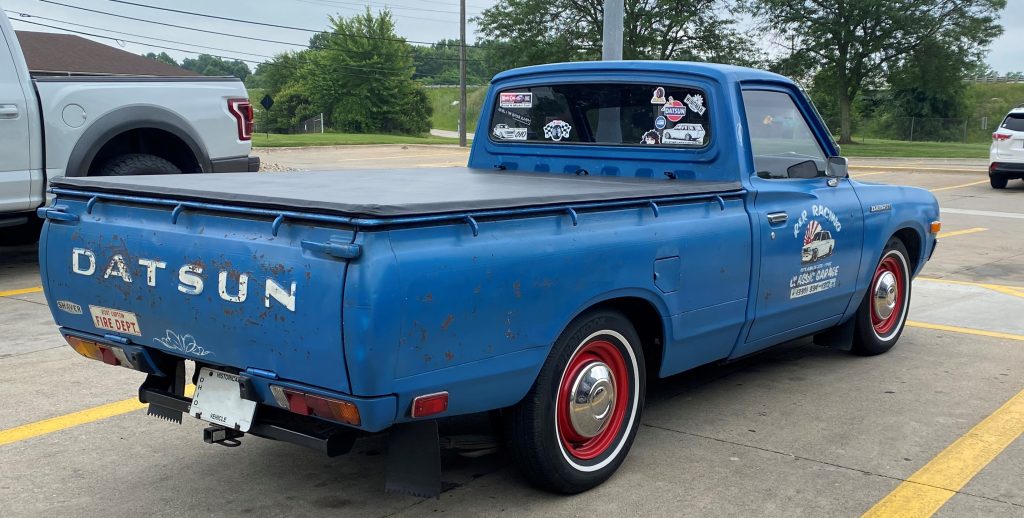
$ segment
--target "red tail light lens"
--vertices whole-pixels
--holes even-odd
[[[238,139],[244,141],[252,139],[254,112],[251,104],[248,99],[228,99],[228,110],[236,120],[237,125]]]
[[[448,392],[441,392],[420,396],[414,399],[411,413],[411,417],[416,418],[428,417],[429,416],[439,414],[447,410],[448,406],[448,400],[449,396]]]
[[[992,136],[993,140],[998,141],[1004,141],[1009,139],[1013,136],[1010,134],[1004,134],[996,132],[992,134]]]
[[[270,389],[276,402],[279,406],[299,415],[308,415],[357,426],[361,424],[361,419],[358,408],[350,402],[306,393],[271,384]]]

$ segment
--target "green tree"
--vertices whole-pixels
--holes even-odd
[[[1005,7],[1005,0],[741,0],[742,6],[760,22],[763,30],[780,40],[789,42],[794,54],[811,68],[811,72],[829,70],[840,117],[840,143],[851,143],[853,102],[865,87],[884,78],[887,67],[895,66],[929,44],[957,47],[969,55],[978,55],[1002,30],[998,23],[999,12]]]
[[[596,0],[501,0],[475,19],[484,35],[481,42],[487,62],[499,69],[541,63],[598,59],[601,54],[603,18],[603,2]],[[736,31],[734,20],[725,15],[727,7],[722,0],[638,0],[625,3],[623,54],[626,59],[695,60],[742,64],[750,64],[758,60],[759,55],[750,39]]]
[[[237,60],[230,61],[207,54],[201,54],[196,58],[186,58],[181,62],[181,67],[208,76],[233,76],[238,78],[244,80],[250,75],[251,71],[244,62]]]
[[[413,60],[417,80],[425,84],[444,85],[457,85],[459,81],[459,40],[442,40],[431,46],[412,46]],[[484,60],[484,51],[471,46],[467,51],[467,84],[478,85],[486,84],[496,71],[489,68]]]
[[[331,17],[332,31],[315,37],[317,45],[311,50],[296,80],[309,96],[312,104],[328,115],[331,128],[356,132],[391,132],[417,134],[429,131],[432,108],[421,86],[412,79],[415,71],[410,45],[395,34],[393,19],[389,11],[384,10],[375,16],[367,9],[365,13],[348,18]]]
[[[158,54],[152,53],[154,52],[150,52],[142,55],[144,57],[158,61],[167,64],[175,66],[180,66],[172,57],[165,52],[161,52]]]

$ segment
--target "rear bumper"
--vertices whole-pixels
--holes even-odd
[[[256,156],[243,156],[223,159],[211,160],[211,172],[216,173],[243,172],[258,172],[260,167],[260,158]]]
[[[989,175],[994,177],[1015,178],[1024,178],[1024,163],[1004,162],[991,162],[989,170]]]

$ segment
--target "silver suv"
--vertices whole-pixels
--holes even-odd
[[[1005,188],[1009,179],[1024,179],[1024,105],[1020,105],[1010,111],[992,136],[993,140],[990,149],[990,159],[989,174],[991,186],[996,189],[1001,189]]]

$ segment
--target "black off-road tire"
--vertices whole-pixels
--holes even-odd
[[[867,291],[854,318],[854,336],[851,353],[864,356],[872,356],[888,352],[899,339],[905,327],[912,292],[911,281],[910,259],[906,247],[898,238],[893,237],[888,241],[878,262]],[[881,318],[878,313],[873,313],[876,293],[882,276],[887,272],[891,273],[896,280],[897,290],[893,312],[887,317]]]
[[[135,153],[118,156],[107,162],[96,171],[95,176],[116,176],[182,174],[181,170],[171,162],[163,158],[148,154]]]
[[[992,188],[997,189],[1005,189],[1008,183],[1008,179],[1004,177],[990,176],[990,184]]]
[[[504,433],[513,459],[529,481],[540,488],[557,493],[573,494],[588,490],[602,483],[614,474],[628,453],[639,427],[645,396],[645,365],[640,340],[630,321],[618,311],[598,310],[581,315],[570,323],[555,343],[533,386],[522,401],[503,413]],[[605,415],[609,416],[607,422],[598,434],[575,443],[565,436],[576,434],[575,425],[559,428],[559,411],[567,412],[568,399],[575,389],[574,380],[594,366],[606,362],[613,378],[614,397]],[[601,401],[597,395],[592,401]]]

